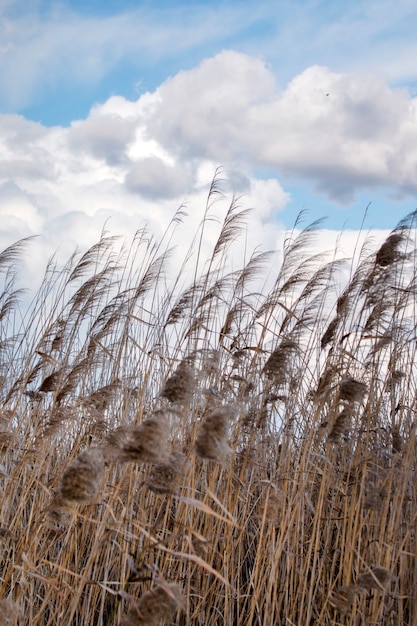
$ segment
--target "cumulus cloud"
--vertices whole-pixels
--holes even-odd
[[[98,159],[103,159],[110,165],[114,165],[124,160],[126,151],[129,144],[134,139],[135,125],[133,120],[124,118],[119,115],[92,115],[86,120],[74,122],[68,132],[68,138],[69,146],[76,151],[84,152]]]
[[[290,201],[289,184],[294,181],[301,184],[306,180],[323,194],[340,203],[346,202],[365,189],[388,189],[391,193],[408,194],[417,192],[417,101],[407,91],[389,88],[380,77],[370,74],[333,72],[324,67],[312,66],[294,77],[284,88],[280,88],[272,71],[261,59],[231,51],[224,51],[190,70],[181,72],[133,102],[117,95],[93,107],[88,117],[69,126],[48,128],[15,115],[0,116],[0,211],[3,226],[0,241],[3,247],[19,237],[42,233],[37,255],[41,263],[58,248],[65,252],[79,244],[83,248],[98,238],[107,219],[110,231],[131,237],[145,222],[157,238],[163,233],[177,208],[184,204],[188,213],[186,232],[190,238],[200,223],[210,182],[217,166],[222,164],[228,183],[223,184],[226,195],[224,201],[211,207],[212,222],[206,232],[213,240],[232,194],[239,198],[240,206],[253,208],[246,243],[248,251],[262,245],[263,249],[277,248],[282,232],[278,215]]]
[[[97,87],[112,78],[112,85],[117,84],[117,72],[123,74],[127,67],[136,71],[137,79],[155,87],[154,76],[162,76],[168,64],[171,72],[211,55],[214,50],[231,47],[250,54],[261,54],[272,62],[281,81],[285,82],[310,64],[332,65],[337,71],[364,68],[371,71],[380,70],[392,82],[415,82],[417,77],[414,60],[417,52],[415,37],[415,3],[411,0],[359,0],[349,3],[340,0],[330,3],[305,0],[301,3],[278,3],[274,0],[209,3],[205,2],[145,3],[85,3],[13,0],[0,0],[0,106],[2,110],[19,111],[36,102],[48,102],[52,96],[58,103],[63,93],[68,97],[74,89],[94,99]],[[100,14],[91,7],[100,4]]]
[[[336,201],[349,202],[361,189],[393,186],[405,192],[417,191],[415,175],[417,163],[417,101],[404,90],[391,89],[378,77],[372,74],[338,74],[319,66],[310,67],[293,79],[284,90],[279,90],[270,71],[261,60],[226,51],[188,72],[182,72],[159,87],[160,104],[148,121],[150,131],[166,149],[174,152],[183,158],[219,158],[225,162],[239,158],[242,162],[275,168],[278,173],[309,179],[321,191]]]
[[[176,198],[187,193],[187,177],[180,167],[174,167],[166,163],[162,159],[155,157],[147,157],[134,162],[127,175],[125,180],[127,188],[131,191],[136,192],[147,198],[159,199],[164,198]]]
[[[15,239],[22,238],[39,232],[43,225],[38,209],[28,194],[22,191],[16,184],[11,181],[5,181],[0,186],[0,212],[2,227],[2,238],[11,238],[10,244]]]
[[[193,70],[181,72],[171,79],[167,80],[157,91],[160,103],[155,109],[148,122],[150,132],[165,146],[184,158],[217,158],[230,160],[238,155],[245,157],[242,151],[247,149],[248,134],[253,129],[246,126],[249,121],[248,113],[263,102],[268,102],[273,96],[275,88],[274,76],[259,59],[231,51],[224,51],[213,58],[206,60]]]

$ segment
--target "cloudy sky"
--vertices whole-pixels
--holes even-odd
[[[389,229],[417,206],[417,9],[415,0],[297,0],[244,0],[192,1],[152,0],[0,0],[0,246],[29,235],[41,235],[44,254],[62,246],[65,251],[94,242],[105,222],[114,234],[133,233],[146,221],[158,237],[178,207],[184,204],[194,225],[201,219],[205,196],[216,167],[221,167],[227,180],[224,191],[241,196],[241,205],[253,208],[249,243],[272,249],[282,228],[291,226],[300,210],[307,210],[308,221],[327,216],[327,229],[358,230],[368,204],[367,229]]]

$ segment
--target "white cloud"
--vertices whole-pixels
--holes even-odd
[[[2,43],[0,50],[0,101],[6,110],[20,110],[40,98],[45,91],[67,90],[69,85],[74,89],[82,89],[94,94],[94,88],[122,63],[143,71],[162,60],[168,60],[237,32],[252,23],[250,14],[227,7],[177,5],[153,8],[140,6],[130,10],[120,10],[112,14],[77,13],[68,3],[45,2],[43,7],[40,3],[18,0],[0,6],[0,35]]]
[[[262,60],[230,51],[224,51],[187,72],[182,72],[163,83],[155,92],[144,94],[135,102],[116,96],[93,108],[88,118],[75,122],[69,127],[47,128],[18,116],[0,116],[0,210],[3,225],[0,241],[2,247],[20,237],[41,233],[36,255],[38,268],[58,247],[61,254],[69,253],[77,245],[84,247],[96,241],[106,220],[111,231],[129,237],[146,222],[157,238],[163,233],[177,208],[184,203],[189,214],[180,248],[183,254],[200,222],[211,178],[217,166],[222,164],[229,182],[224,200],[212,207],[210,215],[215,218],[206,231],[214,239],[232,193],[238,196],[241,207],[253,207],[246,239],[247,250],[276,248],[283,232],[278,222],[279,213],[288,203],[287,181],[308,179],[324,194],[342,203],[363,189],[389,187],[392,192],[405,194],[417,191],[417,102],[405,90],[393,90],[374,74],[336,73],[316,65],[295,76],[285,89],[279,90],[273,73]],[[256,173],[266,167],[269,175],[261,177]]]
[[[184,171],[179,167],[173,167],[157,157],[148,157],[136,161],[132,166],[125,179],[126,185],[130,191],[138,193],[146,198],[158,200],[164,198],[176,198],[187,193],[187,177]]]
[[[138,7],[127,10],[122,2],[106,14],[106,6],[100,14],[88,9],[88,3],[78,12],[68,0],[57,2],[53,0],[1,0],[0,5],[0,103],[2,110],[14,111],[73,92],[83,92],[94,100],[97,87],[110,76],[117,82],[116,70],[120,69],[122,74],[131,73],[131,86],[144,80],[154,84],[151,76],[165,72],[176,72],[176,68],[187,67],[223,48],[233,48],[249,54],[260,54],[273,65],[275,74],[284,82],[310,65],[321,64],[339,72],[362,70],[377,71],[391,82],[417,82],[417,73],[414,59],[417,52],[415,37],[415,3],[411,0],[398,0],[394,3],[383,0],[359,0],[349,3],[338,1],[328,3],[306,0],[302,3],[287,3],[270,0],[211,3],[173,3],[163,6],[140,3]]]
[[[68,133],[68,140],[71,148],[77,151],[85,152],[98,159],[103,159],[110,165],[116,164],[124,160],[128,144],[133,141],[134,137],[135,126],[133,121],[122,117],[118,115],[109,115],[96,115],[90,116],[87,120],[74,122]]]
[[[348,202],[361,190],[374,187],[398,187],[404,192],[416,191],[417,145],[414,139],[417,129],[417,101],[404,90],[391,89],[374,74],[337,74],[323,67],[313,66],[295,77],[283,91],[279,91],[272,74],[261,60],[226,51],[188,72],[182,72],[159,87],[160,104],[147,121],[150,132],[166,150],[174,152],[183,158],[218,158],[224,162],[239,160],[243,163],[274,168],[278,173],[310,179],[318,189],[336,201]]]
[[[37,208],[29,196],[22,191],[15,183],[8,181],[0,184],[0,212],[2,227],[2,235],[18,239],[37,233],[43,226],[42,221]]]

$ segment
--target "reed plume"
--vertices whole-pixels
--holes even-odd
[[[364,237],[348,266],[338,250],[318,254],[319,222],[303,228],[302,215],[274,254],[246,251],[240,265],[234,255],[234,244],[248,218],[234,198],[223,214],[219,173],[214,181],[194,240],[175,269],[173,251],[184,214],[180,209],[159,241],[142,225],[127,243],[103,233],[87,252],[76,252],[61,266],[51,258],[40,287],[31,301],[18,290],[18,261],[26,245],[17,244],[0,255],[0,623],[44,626],[94,624],[98,626],[171,623],[193,626],[303,624],[417,624],[417,571],[415,565],[415,522],[417,515],[415,472],[417,466],[415,352],[417,285],[415,239],[417,211],[404,218],[375,251],[372,237]],[[206,258],[208,231],[215,242]]]
[[[227,441],[231,419],[233,418],[235,412],[233,406],[223,406],[212,410],[203,418],[195,444],[197,453],[200,457],[213,460],[220,460],[231,451]]]
[[[144,594],[140,599],[138,603],[130,607],[129,611],[120,623],[120,626],[158,626],[162,623],[171,621],[177,609],[181,607],[184,601],[181,588],[176,583],[167,583],[164,581]]]
[[[102,450],[98,448],[90,448],[79,453],[76,459],[68,465],[63,474],[61,481],[61,493],[62,497],[65,501],[72,502],[88,503],[95,499],[98,494],[104,471],[104,462]]]

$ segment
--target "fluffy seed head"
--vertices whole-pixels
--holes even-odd
[[[47,520],[49,529],[57,531],[61,529],[69,526],[72,521],[72,515],[66,506],[66,502],[60,492],[55,493],[47,510]]]
[[[182,453],[173,451],[169,456],[165,462],[154,465],[151,470],[150,476],[146,482],[147,487],[152,491],[159,494],[170,494],[174,493],[185,465],[185,457]]]
[[[392,437],[392,449],[393,453],[397,453],[397,454],[401,453],[403,448],[404,442],[402,435],[401,435],[399,426],[393,426],[392,429],[391,433]]]
[[[342,380],[339,387],[339,394],[340,400],[344,400],[348,402],[355,402],[360,403],[363,399],[367,392],[367,387],[363,382],[358,381],[351,377]]]
[[[350,411],[346,408],[338,414],[334,422],[328,437],[329,441],[333,442],[337,442],[340,438],[340,437],[348,432],[351,426],[352,415]]]
[[[108,433],[106,437],[102,448],[105,461],[108,462],[115,462],[119,460],[123,446],[129,442],[129,438],[131,427],[124,425],[122,425]]]
[[[59,381],[62,374],[61,369],[52,373],[45,378],[42,382],[40,388],[39,386],[39,391],[46,393],[56,390]]]
[[[194,370],[190,364],[186,361],[182,361],[172,376],[167,379],[161,393],[161,397],[166,398],[169,402],[183,404],[191,400],[195,386],[195,381]]]
[[[232,406],[223,406],[212,410],[208,413],[201,425],[195,444],[197,453],[200,457],[214,460],[218,460],[225,456],[230,450],[227,441],[230,421],[234,413]]]
[[[393,233],[388,237],[379,249],[376,255],[376,263],[382,267],[386,267],[393,264],[400,256],[398,249],[399,245],[404,240],[404,236],[398,233]]]
[[[76,459],[68,465],[62,477],[61,486],[61,495],[64,500],[83,503],[91,502],[97,496],[104,470],[104,460],[102,451],[98,448],[90,448],[80,453]]]
[[[1,626],[6,626],[10,625],[14,623],[16,619],[22,617],[22,611],[18,604],[7,598],[2,598],[4,599],[0,599],[0,622]]]
[[[162,622],[165,623],[172,620],[176,610],[184,604],[184,598],[181,589],[177,584],[163,582],[143,595],[137,604],[131,607],[121,622],[120,626],[159,626]]]
[[[16,433],[7,431],[0,431],[0,451],[12,450],[18,445],[19,439]]]
[[[328,345],[332,340],[334,336],[339,322],[339,318],[335,317],[330,323],[327,328],[321,339],[321,347],[322,349]]]
[[[130,429],[126,440],[122,446],[119,460],[122,461],[158,463],[165,461],[169,454],[168,447],[168,425],[166,417],[162,411],[158,411],[150,418],[146,420],[139,425]]]
[[[344,585],[339,587],[332,592],[329,597],[329,603],[337,610],[342,614],[346,614],[351,611],[354,599],[354,587],[350,585]]]
[[[264,366],[263,370],[269,379],[274,381],[277,384],[284,384],[287,379],[287,371],[289,359],[292,354],[297,348],[296,344],[290,340],[283,340],[277,349],[273,351]]]
[[[365,510],[383,511],[383,510],[387,495],[385,491],[376,487],[367,487],[364,497],[364,503],[363,505]]]
[[[375,567],[370,570],[361,574],[358,579],[357,584],[359,588],[364,589],[386,589],[388,586],[392,578],[392,573],[387,569],[383,567]]]

